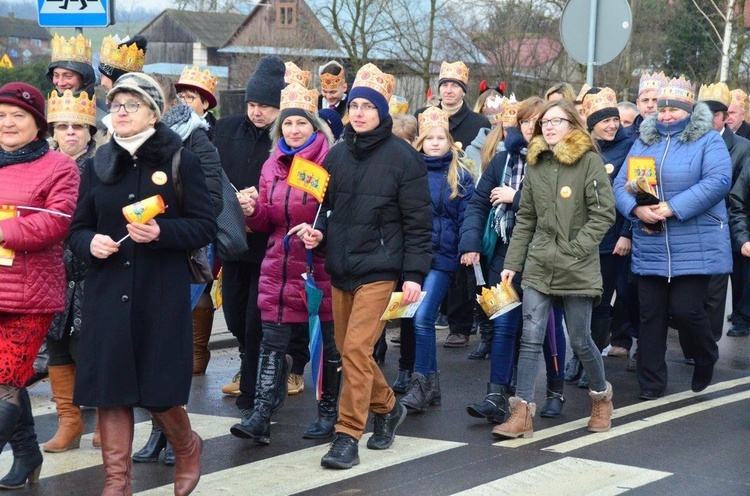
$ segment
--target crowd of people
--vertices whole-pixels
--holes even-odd
[[[174,494],[189,495],[200,481],[202,440],[192,428],[186,409],[193,375],[206,373],[214,308],[210,290],[220,276],[224,317],[238,344],[241,368],[221,392],[235,396],[239,414],[230,434],[264,446],[271,443],[271,419],[289,395],[303,392],[305,365],[315,367],[317,409],[302,437],[332,440],[321,466],[343,470],[359,463],[359,444],[372,411],[373,427],[367,449],[390,449],[407,414],[427,411],[442,402],[436,328],[447,326],[446,348],[465,348],[473,331],[481,338],[469,358],[490,360],[486,396],[466,407],[467,415],[490,421],[492,437],[531,437],[537,408],[534,402],[540,356],[544,357],[547,382],[541,417],[555,418],[564,410],[566,383],[590,390],[589,432],[610,430],[614,392],[605,375],[602,356],[623,357],[636,376],[641,400],[659,399],[668,388],[665,355],[669,327],[677,329],[686,361],[694,366],[691,390],[701,392],[711,383],[726,314],[725,299],[732,278],[731,337],[750,335],[750,222],[750,127],[747,123],[748,95],[721,83],[702,85],[658,72],[641,74],[636,102],[618,102],[615,89],[584,85],[578,93],[565,81],[523,100],[483,81],[475,107],[467,101],[469,69],[462,61],[441,63],[436,96],[410,116],[408,101],[394,94],[396,79],[370,63],[350,78],[343,63],[331,60],[318,68],[319,94],[311,72],[271,55],[260,60],[246,84],[246,114],[215,117],[217,78],[198,67],[186,67],[176,83],[165,75],[142,73],[148,40],[110,36],[103,42],[98,70],[107,101],[96,101],[90,42],[80,35],[68,39],[55,35],[47,76],[55,88],[47,98],[28,83],[16,82],[0,87],[0,445],[11,444],[14,460],[0,487],[14,489],[38,481],[43,462],[27,389],[34,380],[33,362],[44,343],[49,353],[49,379],[59,418],[57,433],[40,448],[52,454],[78,448],[84,428],[80,406],[98,409],[93,445],[101,448],[106,495],[132,494],[133,461],[174,464]],[[400,320],[398,376],[389,381],[380,369],[387,346],[382,315],[396,290],[402,306],[418,304],[413,318]],[[146,444],[133,454],[134,407],[150,412],[153,430]],[[240,216],[234,237],[242,247],[230,253],[222,235],[232,236],[223,215],[232,210]],[[310,190],[299,186],[299,167],[312,167],[316,175]],[[320,326],[321,348],[316,353],[312,312]],[[301,297],[313,282],[320,305]],[[520,305],[500,307],[514,293]]]

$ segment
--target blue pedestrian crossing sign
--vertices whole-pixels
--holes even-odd
[[[43,27],[106,27],[114,23],[114,0],[37,0],[39,16],[38,24]]]

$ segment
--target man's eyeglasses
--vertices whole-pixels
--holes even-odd
[[[124,107],[127,113],[134,113],[138,111],[140,106],[140,102],[134,101],[130,101],[125,103],[121,103],[109,102],[108,107],[109,113],[115,114],[119,113],[120,109]]]
[[[349,112],[355,112],[359,110],[361,110],[364,112],[372,111],[376,109],[375,105],[365,103],[365,104],[358,105],[354,103],[352,103],[348,105]]]
[[[182,93],[177,96],[184,102],[188,104],[192,103],[197,97],[195,95],[191,95]]]

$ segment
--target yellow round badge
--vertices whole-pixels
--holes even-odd
[[[614,168],[613,164],[609,163],[605,165],[605,169],[607,173],[608,174],[612,174],[613,171],[614,173]]]
[[[571,188],[567,186],[565,186],[561,188],[560,192],[560,196],[563,198],[568,198],[571,196],[572,192]]]
[[[158,171],[153,173],[152,178],[152,182],[157,185],[162,185],[166,184],[167,180],[167,176],[164,172],[160,171]]]

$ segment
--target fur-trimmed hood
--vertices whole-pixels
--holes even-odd
[[[530,143],[528,148],[527,163],[534,166],[544,152],[551,152],[559,162],[565,165],[573,165],[589,151],[595,151],[594,145],[591,137],[587,134],[577,129],[576,128],[563,137],[561,141],[551,149],[545,141],[543,136],[539,135],[533,138]]]
[[[138,162],[147,166],[157,166],[170,159],[177,150],[182,147],[182,141],[179,135],[170,129],[160,121],[155,127],[155,132],[137,151]],[[93,162],[95,172],[101,183],[110,184],[118,182],[123,172],[133,164],[133,160],[129,152],[120,146],[113,138],[105,145],[99,148]]]
[[[695,104],[692,114],[683,121],[668,126],[658,123],[657,118],[657,112],[644,119],[640,127],[640,140],[649,147],[661,140],[663,136],[672,135],[679,133],[678,139],[682,142],[691,142],[695,141],[713,129],[713,114],[707,105],[703,102],[699,102]]]

